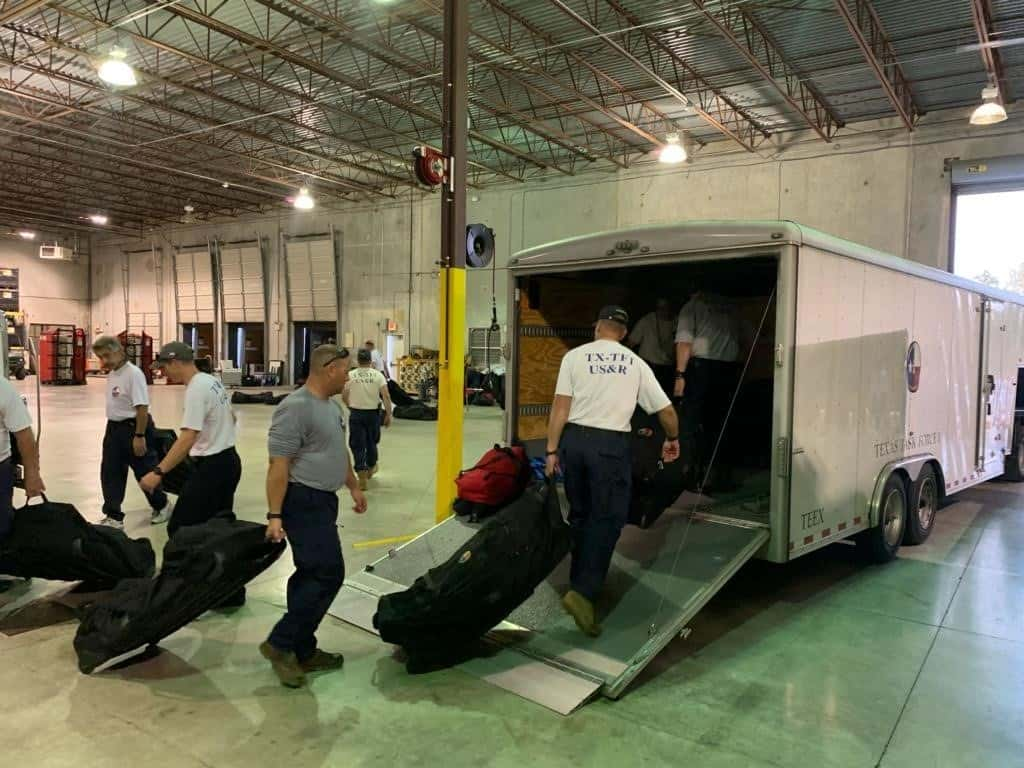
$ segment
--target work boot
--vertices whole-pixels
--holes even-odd
[[[301,688],[305,683],[305,674],[294,653],[281,651],[272,645],[269,641],[265,641],[259,647],[261,655],[270,662],[274,671],[283,686],[291,688]]]
[[[340,670],[344,664],[344,656],[339,653],[332,653],[326,652],[318,648],[309,659],[299,662],[301,669],[307,673],[311,673]]]
[[[591,601],[576,591],[571,590],[564,597],[562,601],[563,606],[567,613],[572,616],[579,629],[585,634],[591,637],[598,637],[601,633],[602,629],[596,620],[594,607]]]
[[[370,472],[365,470],[358,472],[359,488],[363,491],[367,491],[370,476]]]

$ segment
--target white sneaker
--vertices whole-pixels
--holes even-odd
[[[106,516],[97,524],[119,530],[124,530],[124,524],[123,520],[117,520],[108,516]]]
[[[151,519],[151,525],[157,525],[165,524],[170,520],[173,510],[172,505],[170,500],[168,500],[164,507],[160,510],[153,511]]]

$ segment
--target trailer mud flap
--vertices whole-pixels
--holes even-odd
[[[669,509],[650,530],[628,527],[624,530],[598,607],[604,631],[596,640],[582,635],[561,608],[560,598],[568,588],[569,563],[564,561],[521,607],[490,633],[489,640],[502,648],[496,655],[463,664],[463,670],[565,715],[597,693],[617,699],[655,656],[684,630],[695,615],[769,539],[767,526],[729,517],[729,510],[703,506],[701,514],[680,508]],[[450,557],[476,531],[474,527],[455,518],[445,521],[351,577],[330,609],[332,615],[369,631],[377,599],[385,593],[406,588],[422,573]]]

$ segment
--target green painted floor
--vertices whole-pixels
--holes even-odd
[[[697,617],[690,638],[672,643],[619,702],[598,701],[565,719],[456,670],[412,678],[376,638],[329,618],[322,628],[321,643],[348,655],[346,670],[295,692],[280,688],[255,648],[279,615],[290,563],[286,557],[251,588],[249,605],[232,615],[210,614],[162,642],[163,655],[91,678],[78,674],[71,645],[75,625],[11,609],[61,585],[40,583],[0,595],[0,691],[4,725],[0,766],[97,768],[122,765],[303,768],[309,766],[497,766],[924,766],[978,768],[1024,765],[1024,488],[996,483],[968,492],[941,513],[936,531],[925,546],[903,549],[897,562],[881,567],[862,566],[849,546],[837,545],[783,567],[753,562]],[[383,437],[383,465],[366,517],[346,516],[342,533],[349,566],[356,569],[387,550],[364,543],[419,532],[432,522],[434,425],[402,422]],[[102,412],[102,381],[84,388],[44,390],[43,464],[51,498],[74,502],[86,516],[98,517],[98,459]],[[262,518],[267,406],[239,408],[245,469],[237,509],[247,520]],[[501,435],[500,410],[470,409],[466,425],[466,465]],[[132,486],[127,501],[133,535],[150,535],[162,547],[164,532],[145,523],[142,496]],[[180,404],[180,388],[153,389],[157,422],[174,424]],[[45,625],[19,632],[18,625]]]

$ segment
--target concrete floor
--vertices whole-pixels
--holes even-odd
[[[848,546],[837,545],[783,567],[753,562],[696,618],[691,636],[670,646],[620,702],[597,701],[565,719],[456,670],[412,678],[376,638],[329,618],[319,634],[323,646],[347,653],[345,672],[321,677],[301,692],[282,689],[255,649],[281,611],[288,556],[251,586],[249,605],[232,615],[210,614],[165,640],[159,657],[92,677],[78,674],[71,643],[75,625],[67,621],[18,633],[10,611],[42,594],[67,588],[38,581],[0,596],[0,669],[4,731],[1,765],[99,767],[138,762],[150,768],[208,766],[474,766],[887,766],[1024,766],[1024,490],[1009,484],[991,484],[967,493],[943,512],[927,545],[903,549],[897,562],[881,567],[861,566]],[[342,534],[350,570],[387,551],[375,541],[420,532],[432,522],[434,424],[399,422],[383,439],[383,469],[364,518],[347,514]],[[44,389],[43,461],[51,498],[74,502],[87,517],[99,518],[98,470],[103,381],[80,389]],[[239,410],[244,473],[236,510],[246,519],[262,519],[267,406],[244,406]],[[466,465],[500,436],[500,412],[471,408],[466,425]],[[160,549],[166,534],[147,525],[142,495],[131,483],[126,505],[131,535],[150,535]],[[154,414],[159,424],[176,424],[182,389],[153,388]]]

